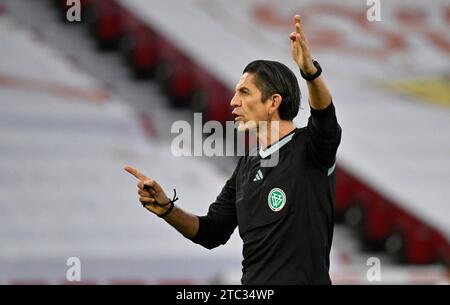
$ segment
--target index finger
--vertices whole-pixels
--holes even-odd
[[[299,34],[301,39],[305,40],[305,34],[304,36],[301,20],[301,16],[299,15],[295,15],[294,19],[295,21],[295,30],[297,34]]]
[[[126,165],[125,167],[124,165],[124,170],[128,172],[134,176],[141,181],[148,179],[145,175],[138,171],[138,170]]]

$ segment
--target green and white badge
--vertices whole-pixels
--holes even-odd
[[[284,192],[284,191],[279,188],[274,188],[269,192],[268,199],[268,204],[271,210],[277,212],[281,210],[284,206],[286,203],[286,196]]]

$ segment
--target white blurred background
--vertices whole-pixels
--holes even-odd
[[[180,207],[203,216],[233,171],[237,157],[174,157],[171,152],[171,124],[178,120],[193,121],[193,112],[203,112],[203,121],[216,120],[222,123],[231,118],[229,103],[233,88],[246,64],[256,58],[282,61],[295,71],[303,94],[302,109],[295,121],[297,126],[304,126],[309,115],[306,87],[290,57],[289,35],[294,14],[301,14],[314,57],[320,61],[332,93],[344,135],[338,153],[336,220],[330,271],[334,284],[448,284],[450,261],[450,30],[450,3],[438,0],[380,1],[380,21],[368,22],[367,11],[372,8],[362,0],[341,1],[207,0],[81,0],[81,22],[68,22],[66,0],[0,0],[0,284],[30,283],[66,284],[67,258],[79,257],[83,284],[240,284],[242,242],[236,231],[227,244],[213,250],[206,250],[185,239],[161,220],[145,211],[137,201],[136,180],[121,169],[124,164],[131,165],[159,181],[169,194],[176,188]],[[368,260],[377,257],[381,264],[381,281],[370,281]]]

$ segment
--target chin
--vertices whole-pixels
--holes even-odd
[[[239,121],[238,131],[243,132],[251,130],[256,129],[257,125],[257,123],[253,121],[249,121],[245,122],[243,121]]]
[[[238,122],[237,130],[240,132],[244,132],[245,130],[245,124],[242,122]]]

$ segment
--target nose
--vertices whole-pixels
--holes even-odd
[[[237,94],[235,93],[230,102],[230,106],[234,108],[239,106],[239,101],[237,97]]]

